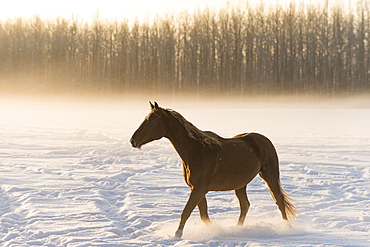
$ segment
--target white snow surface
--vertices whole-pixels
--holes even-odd
[[[284,222],[263,181],[257,176],[248,186],[248,194],[251,205],[244,227],[236,227],[239,214],[239,205],[233,191],[208,193],[207,197],[212,225],[203,225],[196,208],[187,222],[182,240],[174,238],[181,212],[189,196],[189,189],[183,180],[180,159],[168,140],[164,139],[146,145],[140,150],[133,149],[128,140],[149,111],[149,105],[143,101],[141,105],[134,108],[124,104],[114,107],[98,106],[93,104],[82,107],[71,107],[25,104],[15,107],[9,102],[1,102],[0,115],[0,246],[254,246],[370,246],[370,109],[343,109],[289,108],[194,107],[163,105],[178,111],[200,129],[214,131],[224,137],[246,132],[259,132],[270,138],[277,148],[280,160],[281,183],[284,189],[294,197],[299,214],[297,220],[289,225]]]

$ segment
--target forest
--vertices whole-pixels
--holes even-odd
[[[92,22],[84,22],[73,16],[69,18],[42,19],[37,16],[27,19],[19,18],[0,21],[0,91],[61,93],[86,92],[96,92],[104,94],[137,92],[178,94],[187,93],[206,93],[212,95],[228,94],[303,93],[356,94],[370,91],[370,1],[363,0],[351,9],[336,7],[291,4],[285,7],[268,8],[261,4],[254,6],[230,6],[217,10],[207,8],[156,17],[150,21],[110,20],[102,19],[97,15]]]

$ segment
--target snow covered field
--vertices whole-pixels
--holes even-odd
[[[195,107],[158,103],[162,106],[175,109],[200,129],[213,131],[227,138],[238,133],[256,131],[269,137],[279,152],[282,187],[295,198],[299,213],[297,221],[290,226],[284,222],[263,181],[257,176],[247,188],[251,206],[244,227],[236,227],[239,214],[239,204],[233,192],[212,192],[207,195],[212,226],[203,225],[196,209],[187,222],[182,240],[173,238],[178,223],[180,214],[188,198],[189,190],[182,178],[180,160],[168,140],[162,140],[145,145],[141,151],[131,148],[128,140],[149,111],[149,104],[143,101],[132,110],[130,105],[122,104],[114,106],[95,104],[71,107],[60,104],[37,104],[27,103],[16,105],[11,101],[1,101],[0,113],[0,246],[370,246],[370,109],[329,109],[284,107],[264,108],[222,107],[222,103],[214,107],[205,106]]]

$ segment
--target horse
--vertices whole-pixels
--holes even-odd
[[[182,160],[183,175],[186,183],[190,188],[191,192],[187,202],[181,214],[180,222],[174,237],[181,238],[185,224],[196,205],[199,211],[201,220],[207,223],[211,223],[208,213],[206,195],[209,191],[223,191],[234,190],[240,205],[240,214],[237,225],[243,226],[250,205],[246,191],[247,186],[258,173],[268,186],[270,193],[278,207],[284,220],[290,221],[296,218],[297,212],[292,200],[280,185],[279,164],[277,153],[271,141],[266,137],[257,133],[243,133],[231,138],[223,138],[213,132],[200,130],[176,111],[159,107],[157,103],[150,103],[151,111],[130,139],[131,147],[140,149],[143,145],[163,137],[169,139]]]

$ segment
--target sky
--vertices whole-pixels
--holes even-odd
[[[262,1],[267,4],[275,5],[276,3],[285,4],[292,1],[309,3],[316,2],[323,2],[323,0],[246,0],[159,0],[91,0],[89,1],[75,0],[12,0],[0,0],[1,4],[0,13],[0,20],[12,19],[20,17],[27,18],[37,15],[44,19],[52,19],[56,17],[70,18],[74,16],[85,21],[90,21],[99,13],[99,18],[110,19],[123,19],[134,20],[137,18],[143,20],[168,13],[177,13],[185,9],[192,11],[198,8],[203,8],[208,7],[217,9],[224,6],[229,2],[232,3],[243,2],[258,3]],[[348,1],[355,1],[353,0],[345,0]]]
[[[73,15],[77,16],[79,19],[88,20],[92,19],[98,11],[100,17],[110,19],[121,19],[125,18],[130,19],[135,19],[136,17],[140,19],[150,17],[157,14],[165,14],[167,10],[170,12],[177,11],[181,9],[191,9],[202,8],[206,6],[213,8],[218,7],[224,4],[227,0],[141,0],[92,0],[90,1],[74,0],[13,0],[1,4],[0,13],[0,19],[4,20],[8,18],[23,17],[30,17],[38,15],[42,18],[52,18],[59,16],[66,18],[69,18]]]

